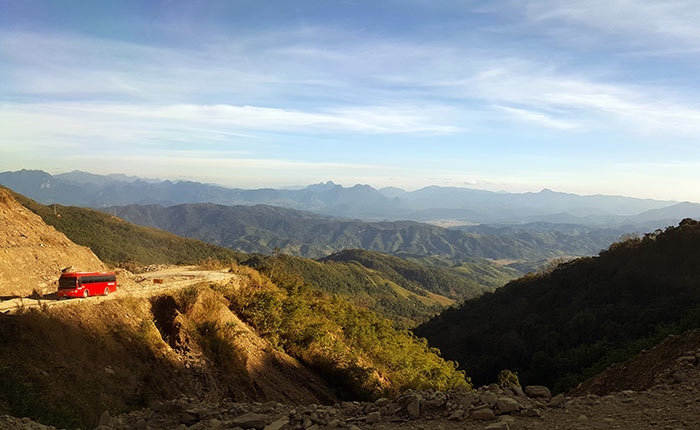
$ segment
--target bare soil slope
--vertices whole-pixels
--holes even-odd
[[[35,290],[42,293],[54,292],[56,288],[56,283],[62,269],[72,266],[76,271],[101,271],[107,268],[88,248],[76,245],[63,234],[43,222],[41,218],[21,205],[5,190],[0,189],[0,296],[27,296]]]
[[[612,365],[599,374],[585,381],[570,392],[574,395],[584,395],[588,394],[605,395],[626,390],[632,390],[637,391],[648,390],[654,387],[659,388],[686,382],[691,378],[691,373],[697,378],[700,364],[700,330],[693,330],[680,335],[672,335],[656,346],[637,355],[623,363]]]
[[[9,314],[0,314],[0,415],[6,413],[68,428],[94,428],[101,413],[106,410],[114,414],[182,396],[209,402],[219,402],[226,398],[246,402],[277,401],[289,404],[330,403],[337,401],[334,389],[300,362],[273,348],[227,308],[227,300],[207,286],[179,288],[149,297],[136,297],[124,293],[102,300],[70,300],[64,305],[28,309]],[[0,416],[0,429],[7,428]]]

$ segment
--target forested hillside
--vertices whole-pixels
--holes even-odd
[[[532,274],[511,282],[502,288],[448,310],[416,329],[416,333],[429,339],[430,344],[441,349],[446,358],[457,360],[478,384],[492,380],[500,369],[506,368],[518,371],[523,382],[549,385],[559,391],[571,388],[585,378],[594,375],[611,363],[623,360],[642,349],[652,346],[668,334],[700,327],[700,223],[687,219],[675,227],[616,243],[596,257],[583,258],[561,265],[548,273]]]
[[[275,279],[297,278],[319,290],[332,294],[339,294],[351,302],[391,319],[401,328],[411,328],[458,300],[474,297],[498,287],[521,274],[516,270],[485,261],[466,262],[455,268],[433,266],[367,251],[355,250],[332,255],[324,262],[284,255],[270,256],[244,254],[193,239],[186,239],[164,231],[132,224],[110,215],[89,209],[56,205],[50,207],[39,204],[17,193],[12,194],[17,200],[76,243],[89,247],[101,260],[114,264],[133,263],[137,265],[158,264],[198,264],[205,260],[214,260],[216,264],[240,262],[264,272]]]
[[[103,209],[130,222],[166,230],[181,236],[194,238],[243,252],[272,254],[276,248],[287,254],[312,258],[320,258],[345,249],[363,249],[401,256],[435,256],[455,262],[475,258],[522,260],[541,263],[553,257],[593,255],[608,246],[619,234],[508,231],[497,234],[482,234],[449,229],[410,221],[368,222],[327,217],[301,211],[265,205],[247,206],[227,206],[211,204],[187,204],[171,207],[132,205]]]
[[[488,263],[474,264],[468,272],[465,267],[458,269],[425,265],[374,252],[359,250],[347,250],[330,256],[320,261],[285,255],[270,256],[254,255],[241,262],[266,274],[274,280],[296,279],[326,293],[339,295],[360,306],[368,308],[395,321],[399,327],[411,328],[458,300],[474,297],[501,286],[517,275],[517,271]]]

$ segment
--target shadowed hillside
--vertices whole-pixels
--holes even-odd
[[[676,227],[616,243],[596,257],[584,258],[560,265],[550,272],[529,275],[511,282],[502,288],[448,310],[416,329],[418,335],[427,337],[431,345],[441,348],[446,357],[457,361],[479,383],[492,380],[501,368],[517,370],[525,383],[539,383],[554,387],[558,391],[569,389],[582,380],[599,372],[611,363],[623,360],[642,349],[652,346],[668,334],[700,327],[700,223],[687,218]]]

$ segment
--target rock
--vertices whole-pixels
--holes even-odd
[[[200,421],[197,415],[187,412],[185,412],[181,414],[179,418],[179,422],[184,424],[188,426],[190,426]]]
[[[98,424],[100,426],[109,426],[112,424],[113,420],[108,411],[105,410],[101,415],[99,419]]]
[[[528,408],[521,412],[521,416],[522,415],[530,417],[541,417],[542,415],[541,411],[539,409],[535,408]]]
[[[525,394],[520,386],[514,385],[510,387],[514,393],[515,394],[520,397],[525,397]]]
[[[526,395],[532,398],[544,398],[548,399],[551,398],[551,392],[547,387],[543,386],[535,385],[525,387],[524,391]]]
[[[556,396],[552,398],[550,402],[548,404],[549,407],[556,408],[562,406],[566,399],[565,395],[561,393]]]
[[[465,413],[466,412],[462,409],[458,409],[453,412],[453,413],[449,415],[448,420],[453,421],[458,421],[462,419]]]
[[[588,421],[588,417],[584,414],[580,414],[578,418],[578,421],[582,422],[586,422]]]
[[[513,412],[517,412],[520,408],[520,404],[515,400],[511,398],[507,397],[500,397],[497,401],[497,407],[499,412],[505,414]]]
[[[480,396],[480,401],[484,404],[492,406],[496,404],[498,399],[498,396],[494,393],[490,392],[486,392]]]
[[[373,424],[377,423],[382,420],[381,419],[381,414],[378,412],[371,412],[366,416],[365,421],[368,424]]]
[[[460,399],[460,404],[462,408],[467,409],[478,399],[477,395],[473,393],[467,393],[463,395],[462,395]]]
[[[510,430],[510,425],[506,422],[498,422],[487,425],[484,430]]]
[[[406,408],[408,413],[409,417],[413,419],[417,419],[420,415],[420,401],[417,397],[416,399],[414,399],[409,403],[408,403]]]
[[[264,427],[264,430],[280,430],[287,426],[289,422],[289,419],[285,418],[281,418]]]
[[[477,409],[473,411],[472,411],[471,415],[473,419],[486,421],[495,419],[495,415],[492,409],[488,408],[480,408],[482,409]]]
[[[391,401],[387,398],[380,398],[375,401],[375,405],[379,407],[383,407],[388,405],[390,402]]]
[[[231,421],[231,425],[234,427],[238,426],[244,429],[256,428],[257,429],[263,429],[266,425],[267,415],[255,413],[246,413],[235,418]]]

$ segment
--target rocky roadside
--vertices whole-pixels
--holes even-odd
[[[562,394],[552,397],[546,387],[538,386],[502,388],[495,384],[474,391],[424,392],[408,391],[395,399],[382,398],[374,402],[344,402],[330,406],[322,405],[296,406],[274,402],[260,403],[240,403],[229,401],[217,403],[204,402],[189,398],[154,403],[147,408],[112,417],[107,412],[103,413],[97,430],[179,430],[232,429],[282,430],[361,429],[394,430],[403,429],[428,430],[580,429],[604,429],[665,430],[700,429],[700,349],[693,349],[672,360],[672,365],[658,374],[655,385],[642,391],[624,390],[600,396],[592,393],[571,398]],[[55,428],[35,423],[26,418],[0,416],[0,429],[46,430]]]
[[[330,406],[312,405],[296,407],[275,402],[259,403],[237,403],[233,402],[209,403],[186,398],[165,402],[156,402],[148,408],[113,417],[104,412],[97,430],[153,430],[256,429],[260,430],[381,429],[428,429],[432,430],[469,429],[501,430],[516,429],[684,429],[694,428],[700,421],[700,396],[697,390],[683,389],[690,396],[681,400],[677,394],[646,392],[623,392],[601,397],[593,395],[574,398],[558,395],[552,398],[547,388],[538,386],[502,388],[493,384],[475,391],[425,392],[409,391],[392,400],[384,398],[373,402],[344,402]],[[0,428],[47,430],[52,428],[23,419],[0,416]],[[674,409],[665,404],[670,400],[679,407]]]

